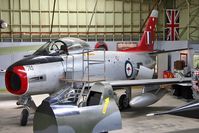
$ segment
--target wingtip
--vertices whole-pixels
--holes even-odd
[[[151,15],[149,16],[154,17],[156,17],[157,19],[158,15],[158,11],[156,10],[152,10]]]

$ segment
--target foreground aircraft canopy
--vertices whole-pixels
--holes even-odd
[[[36,107],[31,99],[31,95],[43,94],[47,93],[51,95],[56,96],[54,101],[58,102],[64,100],[65,96],[69,88],[79,89],[84,88],[87,83],[98,81],[107,81],[130,80],[136,82],[141,79],[147,79],[151,80],[150,84],[145,83],[142,94],[136,97],[131,98],[131,88],[127,85],[123,85],[127,91],[121,95],[117,95],[117,100],[116,101],[120,108],[124,108],[129,106],[134,107],[144,107],[152,104],[158,101],[167,92],[163,89],[160,89],[159,84],[154,85],[152,80],[154,73],[155,62],[149,53],[153,52],[155,29],[157,22],[158,14],[158,10],[153,10],[149,18],[141,40],[136,48],[119,51],[99,51],[89,50],[89,45],[85,41],[75,38],[64,38],[48,42],[41,47],[33,54],[11,65],[6,71],[5,82],[7,90],[13,94],[21,96],[17,104],[24,105],[29,108],[36,109]],[[25,117],[22,117],[23,123],[26,123]],[[113,86],[114,91],[117,88]],[[27,114],[27,111],[21,115]],[[163,80],[168,81],[168,78]]]

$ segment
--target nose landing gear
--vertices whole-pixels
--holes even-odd
[[[29,119],[30,113],[31,111],[35,112],[37,107],[36,106],[36,105],[32,99],[31,96],[21,96],[17,102],[17,105],[23,105],[24,107],[24,108],[21,113],[20,121],[20,125],[22,126],[26,126],[28,122],[28,117]]]
[[[26,126],[28,121],[29,115],[29,109],[24,108],[21,113],[20,122],[21,127],[22,126]]]

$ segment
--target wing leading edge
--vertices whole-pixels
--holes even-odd
[[[178,84],[187,83],[191,83],[191,78],[172,78],[170,79],[151,79],[135,80],[124,80],[112,81],[108,81],[112,86],[113,87],[121,87],[136,86],[154,85],[158,85],[171,84]]]

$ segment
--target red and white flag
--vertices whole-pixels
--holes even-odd
[[[166,30],[165,28],[166,36],[166,40],[172,40],[170,41],[179,40],[179,10],[173,9],[167,9],[166,12],[166,17],[167,15],[166,20]]]

